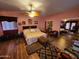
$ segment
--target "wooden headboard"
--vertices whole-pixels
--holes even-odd
[[[37,26],[31,26],[31,29],[33,29],[37,28]]]
[[[29,29],[29,26],[23,26],[23,31],[25,29]]]
[[[23,30],[26,29],[34,29],[38,27],[36,26],[23,26]]]

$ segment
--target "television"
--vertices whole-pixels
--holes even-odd
[[[17,28],[17,23],[13,21],[10,22],[6,21],[2,21],[2,26],[3,30],[16,30]]]

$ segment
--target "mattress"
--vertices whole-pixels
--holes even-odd
[[[25,30],[23,30],[23,31],[27,44],[30,45],[35,42],[37,42],[39,37],[44,36],[42,37],[47,37],[46,33],[41,32],[39,29],[29,29],[31,30],[27,29]]]

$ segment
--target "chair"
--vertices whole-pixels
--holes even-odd
[[[72,59],[70,55],[66,53],[62,52],[60,53],[61,59]]]
[[[58,37],[58,31],[50,31],[48,35],[50,36],[57,37]]]

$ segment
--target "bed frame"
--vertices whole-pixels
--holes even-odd
[[[23,30],[26,29],[34,29],[38,27],[36,26],[23,26]]]

